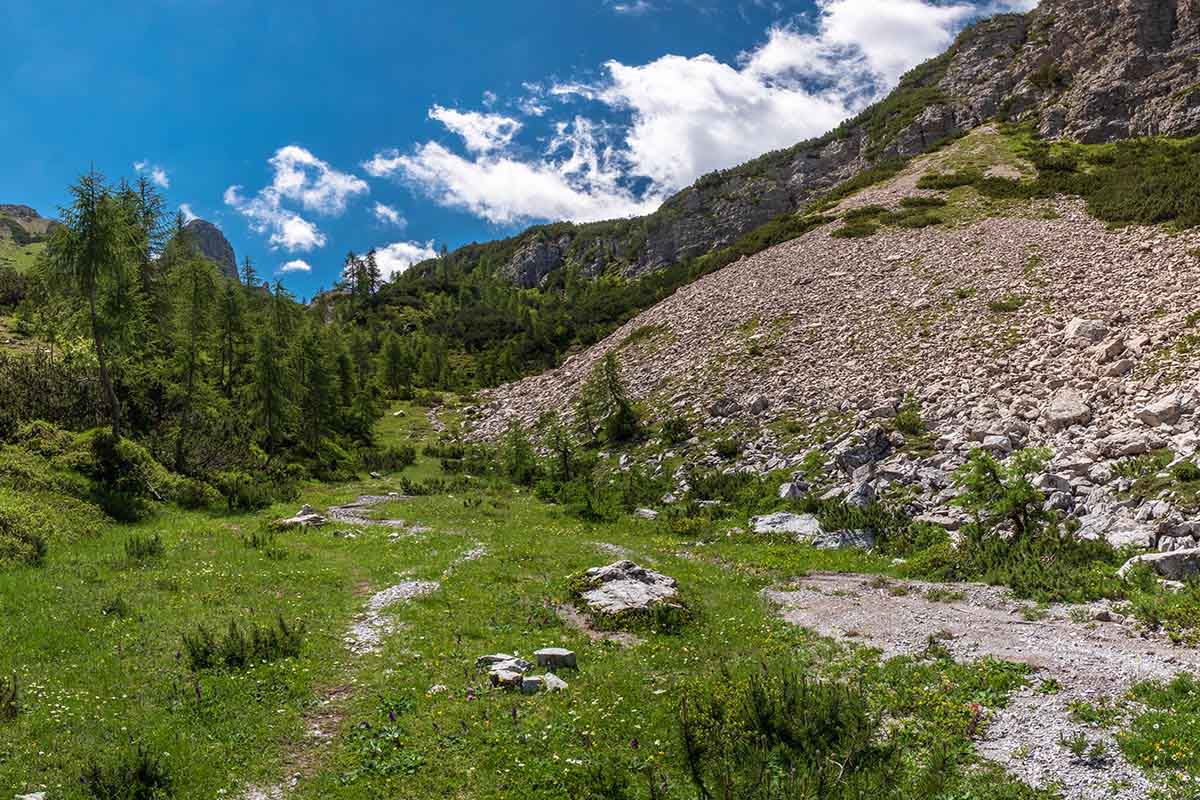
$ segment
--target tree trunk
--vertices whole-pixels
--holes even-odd
[[[119,439],[121,435],[121,408],[108,369],[100,334],[96,306],[95,287],[89,291],[89,307],[94,347],[96,351],[98,361],[99,375],[103,391],[110,408],[110,414],[111,428],[114,438]]]

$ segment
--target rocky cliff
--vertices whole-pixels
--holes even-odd
[[[20,245],[42,242],[56,224],[53,220],[43,218],[32,208],[26,205],[0,204],[0,240],[8,240]]]
[[[998,118],[1029,123],[1046,137],[1065,137],[1091,143],[1151,134],[1179,136],[1200,132],[1200,11],[1196,0],[1043,0],[1039,8],[1025,15],[1004,15],[980,22],[964,32],[948,52],[908,73],[890,96],[824,137],[767,155],[736,168],[708,175],[667,201],[661,209],[648,217],[587,225],[542,226],[496,246],[475,246],[461,255],[472,264],[500,264],[498,272],[524,287],[537,286],[554,270],[572,266],[591,276],[608,270],[634,276],[711,251],[781,215],[799,209],[831,187],[880,162],[918,155],[936,144]]]
[[[237,280],[239,276],[236,256],[233,248],[219,228],[205,220],[195,219],[188,223],[183,229],[195,245],[202,256],[217,265],[223,275],[228,278]]]

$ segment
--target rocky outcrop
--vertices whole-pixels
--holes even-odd
[[[237,281],[239,275],[235,253],[233,248],[219,228],[205,220],[195,219],[185,225],[183,231],[203,257],[217,265],[224,277]]]
[[[563,263],[571,238],[565,235],[554,238],[535,236],[524,243],[505,267],[500,271],[502,275],[523,288],[532,288],[540,286],[546,277]]]
[[[588,588],[581,592],[581,598],[591,612],[608,616],[613,616],[646,611],[662,605],[675,605],[678,598],[677,583],[673,578],[645,568],[629,560],[623,560],[606,566],[589,569],[584,577]]]
[[[40,216],[36,210],[26,205],[14,204],[0,204],[0,241],[10,239],[20,245],[24,245],[44,241],[58,223]]]

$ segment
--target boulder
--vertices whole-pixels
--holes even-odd
[[[640,508],[634,512],[634,516],[640,519],[653,521],[657,519],[659,515],[658,512],[652,509]]]
[[[758,534],[791,534],[802,540],[810,539],[819,535],[823,532],[819,522],[815,516],[806,514],[800,515],[784,512],[757,517],[751,520],[752,530]]]
[[[848,506],[859,508],[867,508],[875,504],[878,495],[872,482],[868,480],[864,480],[856,483],[852,486],[847,494],[844,502]]]
[[[542,677],[546,691],[563,691],[568,689],[568,683],[552,673],[548,673]]]
[[[574,652],[564,648],[551,647],[541,649],[535,652],[535,659],[540,667],[551,669],[562,668],[577,668],[577,658]]]
[[[1101,342],[1108,336],[1109,330],[1104,321],[1079,318],[1076,318],[1066,325],[1063,333],[1065,341],[1074,343],[1095,345]]]
[[[1160,398],[1136,411],[1138,419],[1148,426],[1155,427],[1162,425],[1170,425],[1178,421],[1182,413],[1182,405],[1178,395],[1173,394]]]
[[[720,418],[730,417],[735,415],[740,412],[741,406],[733,399],[729,397],[723,397],[714,402],[710,409],[710,416]]]
[[[770,407],[770,402],[766,396],[762,395],[755,396],[750,404],[749,409],[751,413],[757,416],[767,411]]]
[[[1107,540],[1113,547],[1119,548],[1130,545],[1141,547],[1148,547],[1155,538],[1155,526],[1132,519],[1116,510],[1105,507],[1092,508],[1089,504],[1089,513],[1080,518],[1080,527],[1077,534],[1082,538]]]
[[[842,530],[829,533],[823,533],[812,540],[811,545],[819,549],[847,549],[854,548],[864,550],[870,550],[874,548],[876,542],[874,532],[867,530]]]
[[[493,686],[499,688],[516,688],[521,687],[525,679],[523,672],[517,670],[497,668],[489,671],[489,678]]]
[[[1049,404],[1043,411],[1043,419],[1047,427],[1052,431],[1057,431],[1065,429],[1077,424],[1087,424],[1091,419],[1091,410],[1080,393],[1072,389],[1061,389],[1054,395]]]
[[[803,481],[794,481],[783,483],[779,488],[778,495],[781,500],[793,500],[803,498],[807,492],[808,488],[808,484]]]
[[[527,676],[522,678],[520,686],[521,693],[529,695],[536,694],[541,691],[545,686],[544,678],[540,676]]]
[[[1130,430],[1116,433],[1098,441],[1097,446],[1102,454],[1108,458],[1118,458],[1141,455],[1164,447],[1166,443],[1162,438],[1148,431],[1139,431]]]
[[[590,588],[583,591],[581,597],[593,612],[610,615],[646,610],[659,605],[673,605],[678,596],[677,582],[672,578],[640,566],[630,560],[623,560],[603,567],[591,568],[586,572],[585,579]]]
[[[886,431],[880,427],[874,427],[864,432],[858,433],[844,441],[833,450],[832,455],[835,462],[846,474],[853,474],[856,469],[882,461],[892,452],[893,446]]]
[[[1140,564],[1149,564],[1159,576],[1172,581],[1185,581],[1200,575],[1200,547],[1163,553],[1153,553],[1137,556],[1129,560],[1120,568],[1118,575],[1123,578],[1135,567]]]
[[[310,506],[306,504],[292,517],[278,520],[273,524],[277,528],[285,529],[296,528],[311,528],[324,526],[328,521],[325,516],[318,513]]]

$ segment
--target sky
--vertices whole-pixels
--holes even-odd
[[[293,292],[308,297],[336,282],[346,253],[376,249],[384,270],[393,275],[440,249],[512,235],[528,225],[552,220],[593,221],[648,213],[701,175],[822,134],[887,92],[907,69],[945,50],[960,29],[982,15],[1031,9],[1037,0],[461,0],[342,0],[338,3],[264,0],[2,0],[0,28],[9,32],[0,59],[0,203],[24,203],[54,217],[73,180],[93,165],[112,180],[144,174],[161,187],[171,209],[212,221],[264,277],[281,277]]]

